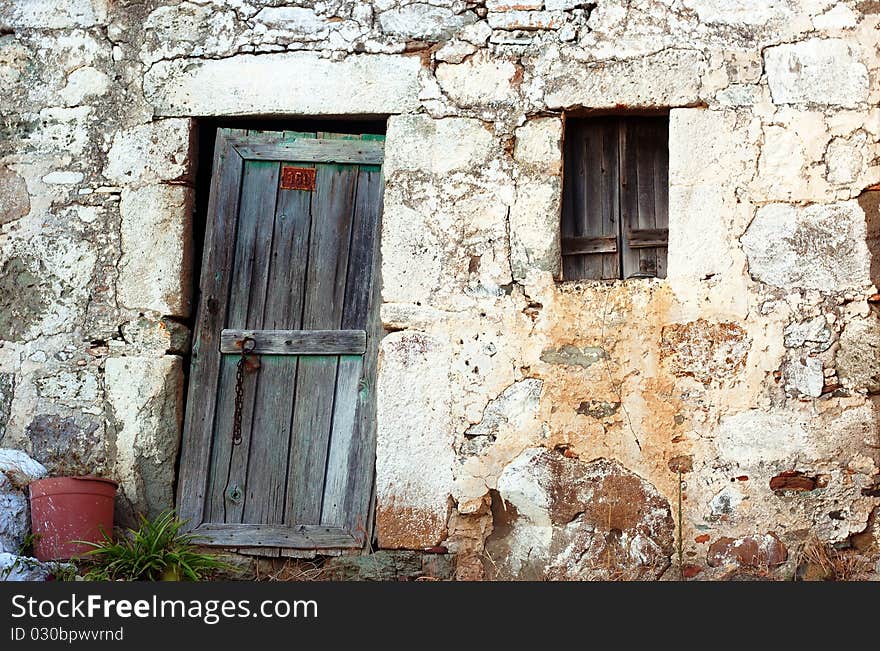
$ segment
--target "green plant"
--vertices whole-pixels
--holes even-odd
[[[88,564],[89,568],[84,577],[88,581],[156,581],[201,580],[214,570],[227,569],[227,565],[212,555],[200,552],[194,543],[195,536],[181,531],[185,522],[178,519],[173,511],[166,511],[151,521],[140,515],[141,524],[137,530],[128,530],[127,534],[115,542],[103,531],[104,540],[99,543],[80,541],[94,548],[84,554],[81,560]]]

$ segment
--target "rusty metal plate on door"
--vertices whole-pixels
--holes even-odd
[[[290,166],[282,166],[280,188],[286,190],[314,191],[316,182],[316,169]]]

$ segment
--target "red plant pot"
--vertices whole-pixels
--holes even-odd
[[[37,480],[30,483],[29,488],[32,533],[34,537],[34,556],[41,561],[58,560],[67,560],[91,549],[89,545],[72,541],[99,542],[103,540],[102,531],[112,537],[115,493],[118,485],[116,481],[95,477],[57,477]]]

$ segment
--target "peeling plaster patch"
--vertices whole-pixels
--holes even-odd
[[[465,431],[464,436],[466,440],[461,447],[462,454],[478,454],[496,440],[501,433],[509,430],[515,433],[519,429],[525,428],[527,424],[533,420],[537,414],[543,382],[537,379],[526,379],[510,385],[496,398],[490,401],[484,410],[482,420]]]
[[[743,467],[755,466],[766,462],[783,461],[796,458],[800,454],[809,454],[815,451],[815,447],[803,424],[793,415],[774,413],[767,413],[754,409],[722,418],[715,438],[720,460],[737,464]]]
[[[543,351],[540,356],[540,360],[550,364],[574,366],[580,366],[584,368],[588,368],[600,360],[607,359],[608,355],[604,349],[600,347],[589,347],[579,348],[573,345],[565,345],[557,349],[548,349]]]
[[[670,366],[674,374],[680,377],[692,377],[705,384],[734,377],[743,369],[752,342],[744,329],[737,324],[728,322],[712,323],[703,318],[693,322],[663,326],[660,352],[662,357]]]
[[[653,486],[615,461],[600,459],[587,463],[540,448],[529,448],[507,466],[498,481],[498,494],[516,513],[500,536],[493,536],[487,543],[487,550],[501,574],[495,578],[567,580],[626,578],[656,578],[667,567],[672,550],[674,525],[669,504]]]

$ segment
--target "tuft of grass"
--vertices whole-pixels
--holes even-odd
[[[181,531],[185,522],[176,517],[174,511],[166,511],[151,521],[140,515],[141,524],[137,530],[128,530],[127,534],[115,542],[106,532],[102,532],[104,540],[99,543],[80,541],[93,547],[81,559],[89,567],[83,578],[89,581],[198,581],[208,577],[214,571],[228,568],[227,564],[210,554],[200,552],[194,542],[195,536]]]
[[[871,572],[871,563],[868,557],[862,555],[851,549],[838,550],[832,545],[820,540],[817,536],[813,535],[802,547],[796,562],[795,578],[802,580],[839,581],[861,581],[867,579]]]

